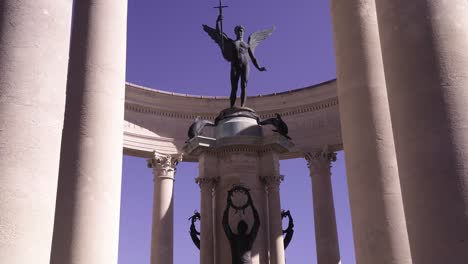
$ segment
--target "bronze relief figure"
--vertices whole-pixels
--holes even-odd
[[[242,186],[236,185],[228,192],[227,203],[223,216],[222,222],[225,233],[230,243],[231,250],[232,264],[252,264],[251,254],[251,250],[259,229],[260,223],[259,215],[253,203],[249,190]],[[254,220],[250,232],[248,232],[248,224],[244,220],[240,220],[237,225],[237,233],[232,231],[229,224],[229,210],[232,208],[238,211],[248,209],[246,208],[251,207]],[[233,193],[241,193],[247,195],[247,201],[244,205],[240,206],[235,205],[232,200]]]

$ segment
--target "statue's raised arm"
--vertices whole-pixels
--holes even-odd
[[[250,232],[248,236],[249,238],[249,246],[252,247],[258,232],[260,225],[260,218],[258,212],[253,203],[251,196],[249,192],[247,192],[248,199],[248,203],[249,203],[252,209],[252,210],[254,221],[253,225]]]
[[[234,234],[231,229],[229,225],[229,210],[232,205],[232,203],[231,196],[233,191],[232,190],[228,192],[226,207],[224,211],[223,216],[222,222],[223,228],[228,239],[228,240],[232,240],[235,235]]]

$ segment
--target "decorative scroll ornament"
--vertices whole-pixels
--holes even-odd
[[[199,212],[197,211],[195,211],[193,215],[187,220],[191,220],[191,224],[189,232],[192,240],[195,246],[199,249],[200,249],[200,233],[196,228],[195,223],[201,219],[201,216]]]
[[[284,240],[283,238],[284,244],[284,249],[286,249],[291,241],[293,237],[294,231],[294,224],[293,219],[289,210],[285,211],[286,210],[282,210],[281,214],[281,218],[288,218],[288,227],[284,230],[282,231],[284,236]]]

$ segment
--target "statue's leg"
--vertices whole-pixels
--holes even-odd
[[[239,72],[234,65],[231,68],[231,88],[230,103],[230,107],[233,108],[235,104],[237,93],[237,87],[239,79]]]
[[[249,66],[247,65],[244,67],[243,67],[241,75],[241,106],[244,107],[246,102],[246,89],[248,80],[249,70]]]

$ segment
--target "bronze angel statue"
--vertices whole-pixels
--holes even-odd
[[[216,43],[220,46],[224,59],[231,63],[231,72],[230,74],[231,84],[230,107],[234,107],[236,99],[239,80],[241,81],[241,106],[244,107],[246,100],[246,89],[249,73],[249,60],[251,60],[255,67],[260,71],[266,71],[266,67],[260,67],[254,55],[254,51],[258,44],[272,34],[274,27],[264,30],[258,31],[250,35],[246,44],[243,39],[245,29],[243,26],[239,25],[234,28],[234,31],[236,35],[236,39],[234,40],[230,38],[224,33],[220,29],[223,17],[219,15],[216,22],[216,30],[204,24],[203,28]]]

